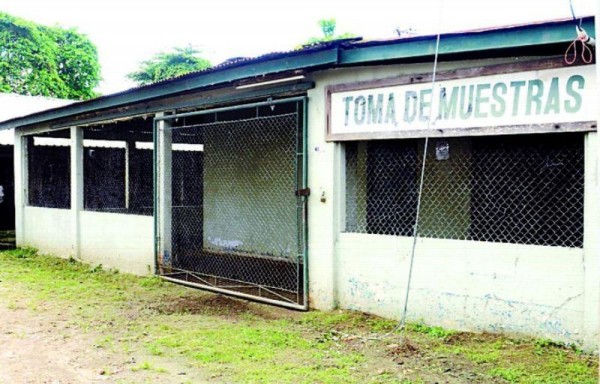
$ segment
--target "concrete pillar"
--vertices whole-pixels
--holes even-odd
[[[594,152],[594,156],[587,165],[589,164],[592,169],[587,175],[593,172],[594,182],[594,187],[593,194],[588,198],[593,200],[591,210],[585,214],[585,222],[591,221],[589,230],[594,240],[593,244],[585,247],[585,299],[584,303],[585,307],[584,326],[586,344],[584,348],[600,352],[600,201],[599,203],[600,195],[600,141],[597,133],[588,135],[590,145],[585,149],[589,148],[590,152]],[[600,56],[597,46],[596,51],[596,85],[597,100],[600,100]],[[600,39],[600,0],[597,0],[596,5],[595,28],[593,34],[597,41]],[[598,109],[597,126],[600,124],[600,109]],[[593,31],[587,31],[591,35]],[[588,191],[586,188],[586,196]]]
[[[583,262],[584,276],[584,304],[583,331],[584,349],[589,350],[597,350],[600,324],[600,201],[600,187],[598,169],[598,162],[600,158],[598,148],[598,133],[588,133],[585,139],[585,180],[584,203],[584,258]]]
[[[308,199],[308,232],[309,299],[311,308],[322,310],[331,310],[337,306],[336,288],[338,277],[336,273],[336,245],[339,228],[338,224],[344,214],[340,204],[343,191],[339,189],[345,175],[339,173],[341,169],[343,152],[340,144],[330,143],[325,142],[324,109],[325,103],[325,92],[321,86],[309,91],[308,116],[308,185],[311,190],[311,195]]]
[[[27,139],[19,130],[15,130],[14,147],[14,183],[15,195],[15,224],[16,240],[17,246],[24,246],[25,234],[24,232],[25,228],[24,221],[25,215],[24,211],[28,201],[28,170],[27,161],[28,153]]]
[[[170,121],[160,120],[157,123],[157,181],[157,194],[158,204],[156,213],[158,222],[157,232],[158,240],[158,255],[159,264],[164,267],[170,266],[172,262],[172,224],[171,220],[172,206],[172,131],[170,128]],[[166,272],[162,268],[160,272]]]
[[[76,127],[70,127],[70,138],[71,142],[70,149],[71,171],[71,225],[72,247],[72,257],[81,258],[80,214],[84,207],[84,182],[83,159],[83,129]]]

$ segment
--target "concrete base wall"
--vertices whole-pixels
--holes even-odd
[[[71,211],[62,209],[44,208],[26,206],[23,209],[23,222],[24,230],[20,231],[17,238],[17,245],[20,247],[27,246],[37,248],[42,252],[67,258],[74,255],[71,232]]]
[[[105,267],[140,275],[154,274],[153,216],[145,216],[90,212],[80,212],[80,256],[83,261],[93,264],[101,264]]]
[[[419,239],[417,246],[408,306],[408,319],[459,330],[499,332],[540,337],[583,344],[584,290],[583,249],[577,249],[434,239]],[[336,286],[339,306],[371,313],[400,320],[404,302],[412,242],[411,238],[390,236],[341,233],[338,241],[336,262],[337,276]]]
[[[74,234],[73,229],[73,218],[71,210],[30,207],[26,206],[24,210],[24,229],[22,233],[22,241],[17,242],[19,246],[30,246],[38,249],[42,252],[66,258],[74,257],[86,263],[94,265],[102,264],[106,268],[113,268],[125,272],[141,275],[154,274],[153,227],[153,218],[149,216],[128,215],[81,211],[79,215],[79,234]]]

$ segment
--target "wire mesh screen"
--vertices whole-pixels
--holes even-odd
[[[287,303],[303,304],[303,270],[302,201],[295,193],[301,170],[302,133],[297,105],[253,110],[232,112],[224,116],[200,116],[195,124],[184,122],[165,131],[171,138],[170,167],[165,166],[170,178],[170,199],[171,241],[163,245],[163,258],[159,261],[163,274],[206,286]],[[213,121],[227,117],[228,121]],[[257,116],[248,117],[249,112]]]
[[[116,123],[98,125],[84,128],[84,157],[83,161],[84,171],[84,210],[128,214],[152,215],[153,209],[153,144],[152,121],[139,118]]]
[[[71,204],[70,183],[71,175],[70,152],[70,130],[64,130],[53,132],[36,134],[26,138],[27,151],[28,187],[28,202],[30,206],[50,208],[70,209]]]
[[[581,248],[583,244],[584,142],[582,134],[559,134],[441,139],[430,140],[428,149],[424,179],[418,235],[424,237]],[[346,232],[409,236],[413,234],[417,205],[419,181],[424,140],[387,140],[350,143],[346,145]]]

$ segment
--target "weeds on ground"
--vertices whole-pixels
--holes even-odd
[[[0,304],[16,310],[26,308],[64,314],[83,332],[93,333],[97,347],[145,354],[151,358],[134,367],[134,371],[152,371],[168,374],[160,362],[172,358],[182,359],[189,365],[210,373],[211,381],[259,383],[396,383],[410,384],[440,381],[450,378],[469,382],[524,383],[571,383],[592,384],[598,381],[596,359],[581,352],[546,340],[516,340],[494,335],[463,333],[426,325],[422,322],[408,324],[403,334],[404,346],[398,340],[398,334],[382,339],[373,336],[380,336],[394,329],[397,322],[349,311],[295,313],[197,291],[167,283],[156,277],[142,278],[80,263],[73,259],[61,259],[39,255],[34,249],[19,249],[0,253],[0,293]]]

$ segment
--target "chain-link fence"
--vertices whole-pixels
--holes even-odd
[[[83,128],[84,142],[84,156],[83,160],[84,174],[84,209],[90,211],[96,211],[127,214],[152,215],[153,211],[153,143],[152,120],[138,118],[125,121],[98,125]]]
[[[302,146],[301,114],[296,103],[271,107],[253,108],[178,120],[163,133],[172,137],[171,166],[166,168],[171,187],[169,199],[171,206],[159,212],[170,216],[171,225],[170,242],[161,244],[164,256],[160,261],[161,270],[165,275],[201,285],[287,303],[302,304],[304,299],[303,284],[303,206],[300,197],[296,196],[298,175],[302,170],[302,153],[297,153]]]
[[[70,189],[71,175],[70,152],[70,130],[62,130],[53,132],[43,133],[27,136],[27,149],[28,189],[28,205],[38,207],[70,209],[71,205],[71,193]]]
[[[431,139],[429,143],[423,185],[418,235],[422,237],[568,247],[578,248],[583,246],[584,148],[583,134],[557,134],[437,139]],[[411,139],[346,143],[346,232],[412,236],[415,223],[424,140]]]

